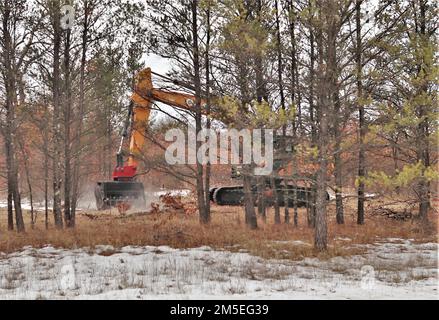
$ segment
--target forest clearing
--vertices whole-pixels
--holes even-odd
[[[426,232],[416,223],[409,221],[401,221],[378,215],[368,217],[366,226],[357,226],[355,215],[347,216],[345,225],[338,225],[329,220],[329,232],[330,246],[327,252],[320,253],[313,248],[313,230],[307,226],[306,209],[299,209],[299,219],[297,228],[282,224],[275,224],[273,210],[269,209],[267,222],[261,221],[260,227],[257,231],[246,228],[240,207],[212,206],[212,222],[209,226],[200,225],[195,211],[188,214],[182,209],[164,208],[157,212],[153,210],[129,213],[122,215],[115,209],[102,212],[91,210],[82,210],[78,212],[78,226],[73,230],[60,231],[55,228],[45,231],[43,217],[37,219],[34,229],[28,230],[26,235],[2,233],[0,237],[0,250],[6,254],[30,246],[36,248],[52,245],[56,248],[73,249],[88,247],[92,251],[94,246],[107,245],[119,248],[132,245],[137,246],[169,246],[173,248],[194,248],[208,246],[217,249],[237,251],[244,250],[263,258],[298,260],[308,257],[321,257],[325,259],[335,256],[353,255],[362,252],[351,247],[352,245],[371,244],[389,239],[404,239],[419,243],[438,242],[434,232]],[[288,244],[302,241],[308,245],[295,247]],[[192,201],[182,201],[186,206],[193,207],[193,198]],[[328,209],[334,212],[336,206],[332,205]],[[29,212],[25,216],[29,222]],[[1,222],[5,225],[4,217]]]

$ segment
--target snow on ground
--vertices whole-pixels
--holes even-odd
[[[45,210],[45,204],[42,202],[33,202],[33,206],[34,212],[44,212]],[[21,207],[23,210],[30,211],[32,207],[30,202],[28,199],[24,198],[21,202]],[[94,203],[93,206],[87,205],[89,206],[81,205],[78,209],[77,207],[77,211],[81,211],[86,210],[92,208],[90,207],[95,208],[95,207]],[[0,209],[6,209],[7,207],[7,201],[1,199],[0,204]],[[48,205],[49,210],[51,210],[52,206],[52,205],[51,201]]]
[[[160,196],[169,194],[172,196],[180,196],[185,197],[191,194],[191,190],[185,189],[160,189],[160,191],[145,191],[146,204],[146,208],[141,209],[146,210],[150,209],[151,202],[160,202]],[[96,206],[93,192],[80,199],[77,210],[79,211],[88,210],[92,210],[96,209]],[[45,206],[43,202],[34,202],[33,207],[35,212],[44,212]],[[26,199],[22,199],[22,209],[30,211],[31,207],[30,200]],[[0,209],[4,209],[7,208],[7,200],[0,200]],[[50,203],[49,202],[49,210],[53,204]]]
[[[31,210],[31,206],[30,201],[26,200],[28,199],[23,199],[22,202],[22,209],[25,210]],[[34,203],[33,206],[35,211],[39,211],[41,212],[45,210],[45,207],[43,203]],[[7,201],[3,200],[1,200],[0,203],[0,209],[8,208],[7,207]]]
[[[336,199],[336,195],[334,191],[334,190],[328,188],[327,191],[329,195],[329,199],[332,201]],[[357,194],[353,193],[343,193],[340,195],[344,198],[347,198],[351,197],[353,198],[358,196]],[[371,193],[366,193],[365,196],[365,198],[370,199],[370,198],[374,198],[378,195]]]
[[[180,196],[184,197],[189,195],[191,192],[191,190],[187,189],[179,189],[173,190],[161,189],[160,191],[154,192],[153,193],[154,195],[158,197],[163,196],[168,194],[172,196]]]
[[[366,246],[367,252],[362,255],[347,257],[337,257],[324,261],[313,258],[307,258],[301,261],[267,260],[241,252],[216,251],[207,247],[182,250],[165,247],[126,247],[118,250],[108,246],[101,246],[92,251],[88,249],[62,250],[48,246],[42,249],[25,248],[20,252],[9,254],[0,253],[0,299],[438,299],[438,245],[434,243],[416,244],[406,240],[393,239],[389,241]],[[295,245],[310,245],[298,241]]]

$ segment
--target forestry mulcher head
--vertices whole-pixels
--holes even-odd
[[[141,209],[145,208],[145,193],[143,184],[139,182],[127,181],[113,181],[111,182],[98,182],[95,189],[96,205],[98,210],[106,210],[116,206],[122,214],[132,207],[141,208]]]

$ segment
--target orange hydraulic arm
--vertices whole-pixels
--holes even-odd
[[[152,72],[150,68],[146,68],[138,73],[136,77],[134,91],[131,97],[133,122],[130,140],[130,154],[126,166],[120,161],[123,138],[122,140],[118,156],[118,164],[113,174],[114,180],[131,180],[136,174],[137,165],[136,156],[140,154],[145,143],[145,132],[150,116],[153,101],[160,102],[177,108],[191,111],[195,111],[196,101],[196,97],[192,95],[183,93],[157,89],[153,88],[152,79]],[[202,109],[205,105],[205,101],[201,100]]]

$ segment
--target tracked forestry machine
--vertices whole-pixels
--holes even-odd
[[[136,181],[138,165],[137,159],[141,158],[141,153],[145,143],[145,134],[150,116],[152,106],[154,102],[160,102],[175,108],[195,112],[196,97],[192,95],[153,87],[151,69],[147,68],[139,72],[136,77],[134,89],[128,109],[128,115],[122,133],[119,147],[116,157],[116,166],[112,174],[113,181],[98,182],[95,189],[96,205],[98,210],[104,210],[116,207],[122,213],[133,207],[145,208],[145,193],[143,183]],[[295,202],[299,207],[311,202],[314,193],[312,189],[303,187],[297,187],[289,182],[286,178],[278,177],[274,179],[274,187],[271,177],[265,177],[265,189],[276,188],[279,204],[292,206]],[[210,189],[210,199],[219,205],[239,206],[243,204],[244,190],[242,185],[219,187]],[[275,160],[275,169],[278,173],[292,166],[291,161],[285,168],[281,168],[285,161]],[[256,202],[260,196],[255,181],[252,191]],[[234,167],[232,171],[232,177],[240,179],[239,167]],[[183,87],[190,88],[182,82],[173,79],[173,83]],[[129,153],[124,152],[125,141],[129,138]],[[201,98],[202,113],[204,113],[206,102]],[[218,115],[214,113],[214,118],[225,118]]]

